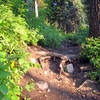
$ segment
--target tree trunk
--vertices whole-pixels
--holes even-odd
[[[38,17],[38,1],[36,0],[34,0],[34,4],[35,10],[35,16]]]
[[[90,28],[90,36],[96,37],[100,37],[100,0],[90,0],[90,16],[89,20]]]

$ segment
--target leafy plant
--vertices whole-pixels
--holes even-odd
[[[19,15],[20,16],[15,16],[13,13],[13,12],[9,6],[5,4],[6,5],[2,4],[0,6],[0,100],[17,100],[21,99],[19,97],[21,93],[22,89],[22,88],[17,85],[18,84],[21,77],[24,73],[26,73],[30,66],[30,63],[26,61],[27,57],[29,54],[26,53],[27,45],[27,43],[37,44],[37,43],[42,36],[38,35],[35,31],[31,31],[28,26],[24,19]]]
[[[27,5],[24,0],[0,0],[0,4],[4,4],[10,7],[10,8],[16,16],[19,15],[23,16],[24,17],[26,12],[28,11],[27,6]]]
[[[60,46],[61,42],[65,39],[65,35],[62,33],[64,32],[62,32],[48,23],[45,18],[46,14],[46,9],[42,9],[42,7],[39,11],[39,17],[37,18],[36,19],[34,14],[33,13],[29,19],[28,20],[26,16],[26,18],[28,25],[32,28],[34,28],[39,35],[43,35],[44,38],[43,38],[39,40],[39,44],[43,45],[41,46],[52,47],[52,48]]]
[[[36,89],[34,87],[37,85],[33,82],[35,81],[30,80],[27,84],[26,87],[27,91],[29,91],[30,93],[31,89]]]
[[[87,37],[88,37],[89,33],[89,27],[84,25],[81,25],[78,31],[78,32],[66,34],[66,39],[68,39],[72,40],[73,44],[81,44],[85,42]]]
[[[91,78],[96,80],[96,78],[99,82],[100,80],[100,38],[88,38],[86,41],[86,43],[82,45],[82,51],[81,55],[84,59],[85,58],[87,57],[92,65],[93,65],[95,70],[94,69],[94,73],[93,71],[90,75]]]

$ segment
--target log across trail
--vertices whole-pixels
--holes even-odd
[[[24,88],[21,99],[22,100],[24,94],[27,98],[31,98],[31,100],[100,100],[100,95],[99,88],[100,86],[94,81],[90,80],[87,74],[88,71],[91,71],[91,66],[88,64],[81,64],[79,61],[80,48],[79,46],[67,45],[69,44],[68,41],[64,41],[67,42],[63,44],[61,48],[57,49],[46,49],[39,46],[32,46],[28,47],[28,52],[30,52],[30,57],[29,61],[32,61],[32,58],[34,62],[34,60],[41,65],[41,68],[35,68],[37,67],[31,68],[29,69],[26,75],[23,76],[23,78],[20,83],[20,86],[23,86]],[[35,88],[35,90],[31,89],[31,92],[27,91],[26,86],[29,83],[34,83],[34,82],[36,83]]]

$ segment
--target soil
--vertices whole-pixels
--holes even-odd
[[[94,93],[93,91],[89,92],[84,92],[78,91],[79,87],[83,84],[85,80],[89,79],[89,77],[87,77],[86,72],[91,71],[91,65],[86,63],[81,64],[79,60],[80,50],[81,52],[80,46],[78,45],[73,45],[71,41],[69,40],[67,40],[63,42],[61,47],[56,49],[44,48],[43,48],[39,46],[32,46],[28,47],[28,52],[30,52],[30,59],[28,59],[29,62],[31,58],[32,58],[36,59],[44,55],[40,55],[42,54],[37,52],[46,52],[50,51],[59,53],[65,55],[63,56],[67,56],[72,61],[74,68],[74,73],[71,74],[66,72],[65,74],[61,74],[61,76],[57,70],[58,68],[58,60],[54,60],[50,59],[48,61],[48,59],[43,62],[42,63],[42,68],[40,68],[34,67],[29,69],[27,73],[23,76],[23,78],[20,83],[20,86],[24,87],[24,89],[22,93],[21,100],[24,100],[24,97],[31,98],[31,100],[100,100],[100,94]],[[43,81],[48,83],[48,89],[44,90],[42,90],[36,85],[35,84],[35,89],[31,89],[30,93],[25,87],[30,80],[33,82],[38,83],[39,81]],[[95,90],[99,89],[97,88],[99,87],[95,87]]]

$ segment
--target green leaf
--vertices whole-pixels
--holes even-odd
[[[0,58],[3,57],[3,59],[6,55],[6,53],[4,52],[0,52]]]
[[[30,85],[27,84],[26,87],[27,91],[30,92],[31,90]]]
[[[6,85],[0,85],[0,91],[4,96],[8,91],[8,89]]]
[[[7,65],[0,65],[0,70],[3,70],[11,66]]]
[[[6,77],[12,75],[8,72],[4,71],[0,71],[0,79],[6,79]]]

